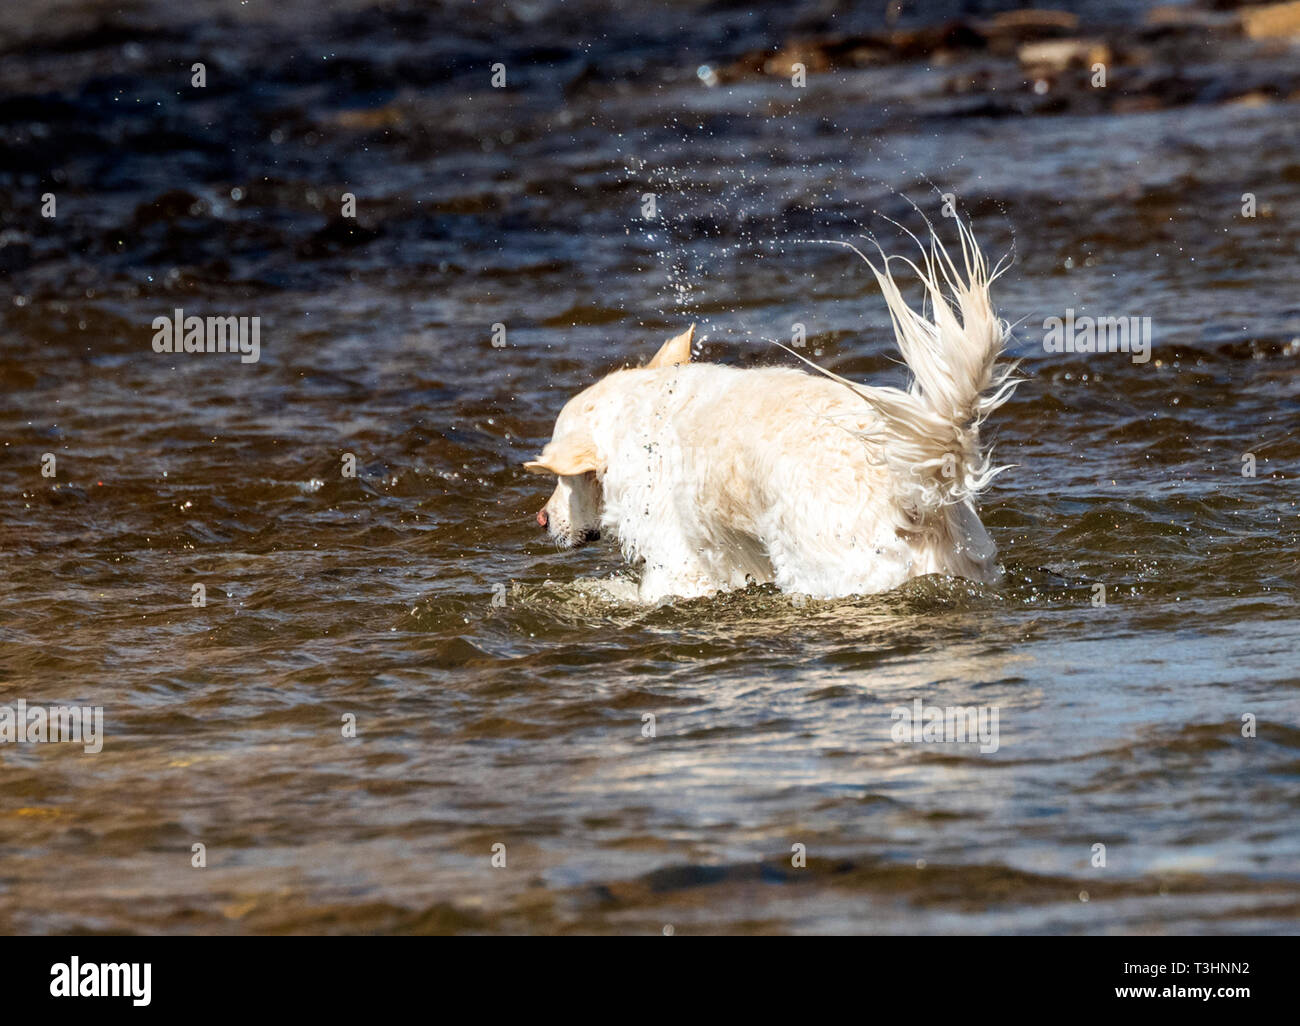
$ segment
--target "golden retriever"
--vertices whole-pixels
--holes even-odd
[[[784,592],[827,598],[889,590],[918,575],[940,573],[992,584],[1001,579],[994,544],[976,512],[975,497],[997,472],[980,446],[980,425],[1014,388],[1010,367],[999,363],[1010,329],[993,311],[988,289],[1003,268],[990,271],[969,230],[960,221],[962,271],[935,237],[918,262],[882,255],[879,266],[851,246],[872,269],[887,302],[897,341],[913,379],[908,390],[856,384],[805,361],[816,373],[778,367],[750,369],[690,362],[695,326],[666,342],[645,367],[615,371],[575,396],[560,410],[550,442],[525,469],[558,477],[556,489],[536,519],[560,547],[573,548],[604,533],[616,537],[627,561],[642,565],[641,600],[702,596],[756,582],[773,582]],[[905,302],[890,270],[896,260],[916,271],[926,294],[929,317]]]

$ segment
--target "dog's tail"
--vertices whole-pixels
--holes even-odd
[[[818,370],[849,387],[878,413],[878,423],[862,434],[890,467],[903,501],[899,505],[903,529],[915,530],[953,505],[973,499],[1003,467],[992,467],[989,455],[981,450],[978,430],[984,419],[1006,401],[1019,380],[1010,377],[1016,366],[997,363],[1010,336],[1009,326],[994,313],[988,287],[1005,269],[1000,262],[991,271],[968,227],[958,219],[961,245],[961,270],[933,231],[929,248],[920,243],[921,263],[880,252],[879,266],[850,243],[837,243],[853,250],[868,264],[880,285],[892,319],[896,340],[914,380],[907,390],[859,385],[817,366]],[[923,286],[930,316],[912,309],[902,295],[891,272],[891,262],[900,261],[915,271]]]

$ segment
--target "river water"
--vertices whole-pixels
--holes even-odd
[[[1082,3],[1080,35],[1106,41],[1109,84],[1093,87],[1085,70],[1028,70],[997,38],[912,52],[865,42],[847,62],[830,37],[989,20],[1011,4],[908,6],[892,30],[875,6],[329,3],[69,3],[0,14],[0,700],[103,707],[104,746],[0,744],[0,929],[25,932],[1296,932],[1300,886],[1300,430],[1300,67],[1294,42],[1249,39],[1209,11],[1210,27],[1149,28],[1144,4]],[[861,381],[901,383],[884,305],[866,269],[842,249],[803,241],[871,234],[901,253],[926,214],[943,234],[946,192],[992,256],[1015,257],[994,292],[1026,380],[987,426],[1004,472],[981,505],[1008,577],[998,589],[927,578],[885,596],[803,603],[766,588],[646,609],[612,542],[557,553],[533,521],[551,486],[522,472],[567,397],[696,321],[705,359],[746,366],[791,361],[770,343],[803,323],[813,358]],[[153,318],[187,314],[260,317],[260,356],[154,353]],[[1073,315],[1151,318],[1151,356],[1044,351],[1044,321]],[[922,705],[997,711],[998,748],[894,740],[895,710]],[[807,39],[806,86],[748,55]]]

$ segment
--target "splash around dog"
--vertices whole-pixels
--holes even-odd
[[[805,360],[813,372],[779,367],[743,369],[691,361],[694,326],[664,343],[644,367],[612,372],[564,404],[541,454],[523,469],[557,478],[556,489],[535,519],[559,547],[569,549],[606,534],[617,539],[627,562],[641,565],[640,598],[645,602],[705,596],[755,582],[820,599],[885,592],[923,574],[945,574],[992,585],[1003,579],[995,544],[980,519],[975,500],[997,473],[978,430],[1014,388],[1013,365],[1000,361],[1010,328],[994,311],[989,289],[1004,267],[989,268],[968,227],[959,221],[960,255],[955,261],[936,236],[918,262],[880,253],[879,265],[848,245],[866,263],[881,288],[912,383],[905,389],[857,384]],[[905,302],[890,268],[896,261],[916,271],[928,302],[920,313]]]

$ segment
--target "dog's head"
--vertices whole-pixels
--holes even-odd
[[[552,436],[537,459],[524,463],[524,469],[532,473],[556,475],[558,485],[536,519],[560,548],[570,549],[599,538],[602,508],[601,481],[606,471],[606,461],[611,428],[626,407],[625,389],[632,384],[628,376],[637,372],[619,371],[607,376],[571,399],[562,409],[556,421]],[[643,369],[654,369],[689,363],[694,331],[694,324],[687,331],[667,341]]]

